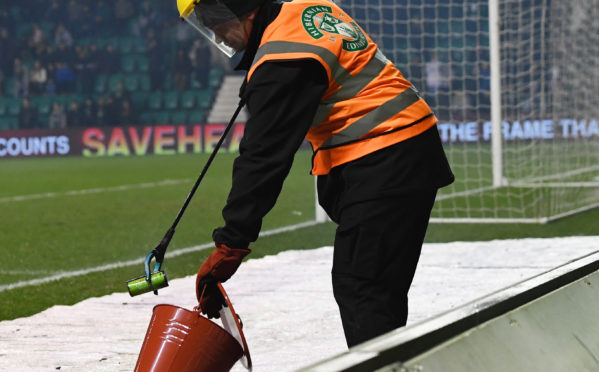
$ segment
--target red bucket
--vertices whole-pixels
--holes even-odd
[[[251,370],[251,362],[238,318],[234,312],[225,293],[225,298],[230,306],[222,308],[228,310],[234,319],[238,329],[241,343],[231,334],[232,330],[228,327],[229,332],[208,319],[202,316],[198,310],[191,311],[177,306],[162,304],[154,307],[152,317],[136,364],[135,371],[144,372],[148,371],[161,372],[184,372],[188,371],[203,372],[212,372],[229,371],[237,361],[245,355],[243,362]],[[222,318],[232,318],[223,314]]]

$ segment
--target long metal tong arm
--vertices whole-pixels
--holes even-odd
[[[238,115],[246,102],[242,99],[226,128],[216,145],[193,187],[186,198],[184,203],[177,215],[172,225],[163,237],[159,244],[147,255],[145,262],[145,270],[147,279],[149,280],[152,272],[150,268],[150,263],[153,258],[155,258],[156,262],[153,272],[156,272],[160,270],[168,246],[175,232],[175,229],[183,215],[185,211],[216,155],[219,149],[222,145]]]
[[[238,115],[245,104],[245,100],[241,99],[236,110],[211,154],[200,174],[194,185],[188,195],[182,207],[176,217],[171,229],[175,230],[174,229],[178,224],[197,189],[204,177],[207,171],[218,152],[234,123]]]

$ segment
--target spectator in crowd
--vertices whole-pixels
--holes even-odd
[[[466,120],[468,112],[473,108],[470,101],[470,96],[463,90],[455,90],[451,98],[451,105],[450,103],[452,117],[456,120]]]
[[[477,107],[481,113],[487,117],[489,117],[490,113],[490,65],[487,61],[483,60],[483,62],[480,62],[478,66],[479,85],[477,90],[478,94],[477,99]],[[521,102],[523,106],[526,105],[527,100],[534,96],[529,94],[524,97]]]
[[[111,96],[115,102],[118,102],[126,100],[131,100],[131,96],[129,92],[125,89],[123,82],[119,81],[114,89]]]
[[[64,25],[65,24],[60,23],[56,28],[54,41],[55,41],[56,46],[57,45],[63,44],[68,48],[72,47],[74,41],[72,36],[71,34]]]
[[[70,103],[70,105],[69,109],[67,113],[67,127],[71,128],[74,127],[83,126],[83,114],[80,108],[80,106],[78,102],[74,101]]]
[[[93,13],[94,15],[93,22],[94,20],[94,28],[101,36],[106,36],[107,32],[109,29],[108,25],[111,19],[111,14],[112,14],[111,10],[104,0],[100,0],[95,3],[95,8]]]
[[[188,57],[190,62],[191,68],[194,74],[195,79],[202,87],[206,87],[208,84],[208,79],[210,68],[210,60],[211,50],[208,44],[202,39],[196,38],[193,43],[188,54]]]
[[[179,48],[177,52],[174,64],[174,71],[175,89],[179,91],[185,90],[190,79],[191,70],[191,66],[189,62],[189,59],[185,52],[182,48]],[[188,25],[186,28],[191,29]]]
[[[174,26],[175,30],[174,32],[175,38],[177,45],[187,46],[193,37],[193,29],[189,27],[186,23],[181,22],[177,22]]]
[[[158,90],[162,88],[162,81],[163,77],[162,66],[162,57],[163,53],[159,45],[156,37],[154,32],[151,28],[147,33],[146,40],[147,55],[149,60],[149,69],[151,84],[151,89]]]
[[[94,102],[91,98],[87,98],[84,103],[82,111],[83,111],[82,118],[82,124],[87,127],[92,126],[96,124],[96,108]]]
[[[29,93],[29,71],[27,67],[23,64],[19,58],[15,58],[13,64],[13,77],[15,78],[14,89],[14,97],[27,97]]]
[[[114,99],[112,97],[108,97],[104,103],[104,124],[110,126],[114,126],[118,124],[118,109],[119,109],[115,103]]]
[[[126,27],[127,27],[132,16],[134,15],[135,9],[131,1],[129,0],[116,0],[114,8],[114,15],[116,19],[116,24],[118,29],[122,32],[127,31]]]
[[[54,80],[51,76],[53,75],[48,75],[51,77],[49,77],[45,86],[45,94],[51,96],[52,96],[56,95],[57,91],[56,85]]]
[[[140,10],[136,20],[134,23],[133,30],[137,36],[141,36],[145,35],[149,27],[155,26],[158,18],[156,11],[152,8],[150,2],[147,0],[145,0],[142,4],[141,10]]]
[[[137,123],[137,118],[133,109],[132,108],[129,100],[124,100],[120,102],[120,110],[118,110],[118,116],[117,125],[133,125]]]
[[[447,65],[439,60],[436,54],[437,53],[433,53],[430,59],[426,62],[425,67],[427,93],[433,95],[437,94],[441,90],[449,88],[449,70]]]
[[[54,102],[52,108],[49,118],[49,122],[48,124],[49,128],[59,129],[66,128],[67,124],[67,118],[64,109],[63,105],[57,102]]]
[[[100,54],[100,58],[102,69],[104,73],[110,74],[118,72],[120,68],[120,60],[118,55],[116,52],[115,46],[111,43],[109,43],[103,53]]]
[[[86,3],[83,3],[83,17],[86,21],[82,22],[80,26],[80,31],[79,29],[78,37],[85,37],[96,36],[96,28],[94,23],[89,21],[89,20],[93,19],[93,14],[90,5]]]
[[[11,37],[7,28],[1,27],[0,30],[0,68],[4,73],[5,76],[12,76],[13,62],[15,57],[16,51],[16,46],[12,37]]]
[[[61,62],[70,65],[68,66],[73,66],[76,61],[76,55],[74,49],[69,47],[64,44],[58,44],[54,55],[54,59],[55,63]]]
[[[81,45],[77,45],[75,49],[76,50],[77,60],[74,68],[76,74],[79,78],[81,88],[81,92],[90,95],[93,91],[94,79],[96,71],[93,71],[97,65],[95,61],[92,60],[87,47]]]
[[[76,35],[80,33],[81,27],[82,22],[88,22],[89,18],[86,17],[83,2],[76,0],[70,0],[67,7],[67,17],[69,25],[70,30]],[[61,18],[64,19],[64,14]]]
[[[46,12],[45,17],[46,20],[55,24],[59,23],[60,22],[64,19],[64,14],[65,10],[62,6],[62,1],[56,0],[52,0],[50,5]]]
[[[24,98],[22,101],[22,105],[19,113],[19,117],[18,121],[19,125],[19,128],[25,129],[29,128],[33,128],[37,126],[37,109],[32,106],[28,98]]]
[[[49,76],[54,76],[56,59],[56,53],[54,47],[50,45],[47,45],[44,50],[39,56],[39,59],[42,65],[46,67]]]
[[[100,97],[99,97],[96,104],[95,111],[95,125],[102,126],[106,124],[106,107],[104,98]]]
[[[408,71],[407,76],[410,76],[410,80],[415,87],[419,90],[423,90],[425,86],[424,85],[422,68],[422,64],[420,58],[417,53],[411,56],[411,60],[408,65],[407,68]]]
[[[14,20],[10,15],[8,12],[7,8],[3,8],[1,9],[0,10],[0,25],[2,25],[2,28],[6,29],[8,33],[14,34],[15,30],[15,24]]]
[[[47,71],[40,61],[36,60],[31,70],[30,75],[30,85],[32,93],[37,95],[42,94],[45,90],[46,85],[48,77]]]
[[[32,29],[32,31],[29,39],[33,46],[34,47],[45,44],[47,37],[44,32],[40,27],[38,24],[33,24]]]
[[[76,77],[73,71],[68,64],[60,62],[62,63],[57,63],[54,77],[57,91],[57,93],[61,94],[68,93],[73,93],[76,88]]]

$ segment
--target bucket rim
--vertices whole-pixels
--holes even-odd
[[[222,294],[226,304],[221,311],[221,321],[223,322],[223,326],[236,340],[240,342],[245,356],[241,358],[242,363],[247,370],[252,371],[252,363],[249,348],[242,329],[243,327],[240,316],[235,311],[233,306],[224,288],[219,281],[217,285]],[[234,323],[234,328],[227,322]],[[237,334],[240,338],[236,337]]]

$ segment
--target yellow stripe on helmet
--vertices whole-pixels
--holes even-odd
[[[195,5],[195,4],[200,1],[196,0],[177,0],[177,5],[179,13],[181,18],[186,18],[194,11]]]

